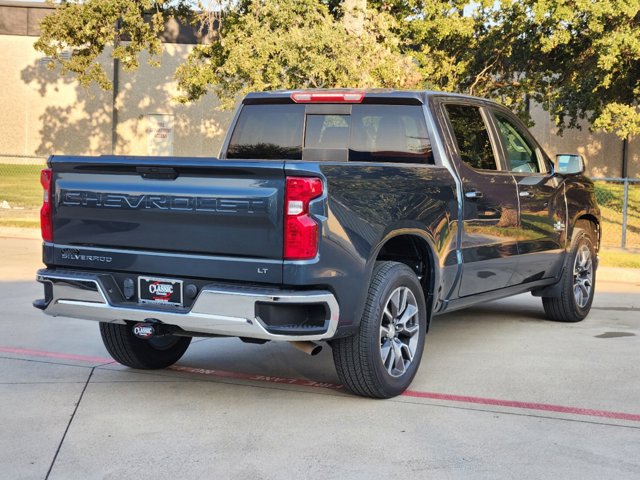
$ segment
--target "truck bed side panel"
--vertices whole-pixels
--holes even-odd
[[[327,285],[336,293],[341,310],[341,328],[358,325],[377,253],[387,239],[400,233],[419,236],[430,245],[435,257],[435,292],[449,292],[457,267],[455,257],[455,235],[457,228],[455,186],[451,175],[445,168],[423,165],[344,163],[327,163],[317,164],[287,161],[286,172],[290,176],[301,170],[315,170],[326,177],[328,192],[328,214],[321,224],[320,258],[313,262],[284,262],[283,283],[298,285]]]

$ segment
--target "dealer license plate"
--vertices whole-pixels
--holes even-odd
[[[139,303],[146,303],[183,306],[183,282],[178,280],[150,277],[139,277],[138,281]]]

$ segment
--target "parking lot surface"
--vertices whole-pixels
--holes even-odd
[[[629,270],[600,268],[593,311],[585,321],[574,325],[545,321],[540,300],[527,294],[434,318],[420,370],[408,393],[392,400],[369,400],[350,395],[340,388],[328,345],[318,357],[310,357],[282,342],[251,346],[236,339],[195,339],[183,359],[172,369],[151,372],[128,369],[112,362],[101,343],[97,323],[47,317],[31,307],[31,301],[42,295],[42,287],[33,280],[40,258],[40,241],[33,239],[0,238],[0,325],[0,479],[239,478],[263,479],[300,478],[411,478],[448,479],[488,478],[640,479],[640,272]]]

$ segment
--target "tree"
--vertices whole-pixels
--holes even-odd
[[[345,24],[333,15],[326,5],[316,0],[250,0],[222,13],[218,33],[218,41],[196,47],[175,74],[183,93],[182,101],[193,101],[211,89],[222,101],[224,106],[231,106],[239,95],[254,90],[336,87],[369,87],[417,88],[421,80],[417,67],[408,56],[402,54],[392,29],[396,22],[388,13],[368,13],[353,33],[349,28],[353,23]]]
[[[506,97],[506,103],[518,104],[525,94],[543,105],[553,116],[559,127],[579,127],[580,120],[585,119],[597,128],[616,133],[621,139],[640,132],[640,111],[637,106],[640,95],[640,0],[522,0],[517,2],[502,0],[499,4],[481,9],[482,23],[476,24],[478,41],[476,55],[469,71],[478,72],[471,85],[468,80],[462,83],[461,88],[473,88],[474,93],[495,97]]]
[[[531,97],[551,112],[560,127],[577,127],[583,118],[595,127],[613,131],[623,138],[640,132],[640,0],[371,0],[213,0],[208,8],[194,10],[189,0],[74,0],[62,3],[41,24],[42,34],[35,47],[62,65],[63,72],[74,72],[85,86],[94,81],[109,89],[108,78],[96,60],[109,44],[125,69],[136,69],[140,52],[148,50],[154,62],[161,51],[160,34],[167,18],[191,19],[209,29],[214,41],[196,47],[176,73],[182,101],[193,101],[212,90],[228,108],[238,96],[250,90],[322,87],[366,87],[425,88],[464,92],[499,100],[526,118],[528,101]],[[59,54],[67,47],[74,51],[68,61]]]
[[[76,0],[63,2],[59,4],[50,3],[56,7],[54,13],[47,16],[40,23],[41,34],[33,47],[53,59],[48,65],[52,70],[58,63],[62,68],[62,74],[71,73],[75,74],[82,85],[87,86],[94,82],[106,90],[112,87],[107,75],[98,59],[108,46],[113,47],[112,56],[120,61],[126,71],[135,70],[139,65],[139,54],[146,50],[150,55],[150,63],[155,66],[162,51],[162,42],[159,36],[164,30],[165,21],[170,18],[186,19],[190,9],[187,0],[168,1],[162,0]],[[67,59],[61,55],[67,49],[72,50],[72,56]]]
[[[469,65],[476,52],[475,26],[479,19],[469,14],[472,10],[464,11],[471,2],[467,0],[373,0],[368,3],[369,8],[381,12],[386,12],[398,20],[392,29],[398,36],[404,53],[411,57],[418,65],[423,79],[423,87],[437,90],[454,91],[464,91],[460,87],[464,79],[470,75]]]
[[[335,87],[358,87],[373,86],[403,88],[418,88],[421,79],[416,67],[409,57],[401,54],[397,40],[391,32],[395,19],[387,13],[362,15],[362,26],[353,33],[340,19],[342,12],[332,15],[324,3],[313,0],[256,0],[212,2],[209,8],[194,13],[188,0],[73,0],[56,5],[56,11],[41,21],[41,35],[34,48],[53,58],[50,67],[60,64],[64,73],[75,73],[83,86],[95,82],[105,89],[112,88],[108,77],[98,60],[109,46],[113,46],[113,57],[120,60],[125,70],[134,70],[139,64],[139,56],[144,50],[150,53],[150,63],[156,64],[161,51],[160,35],[168,18],[178,18],[183,22],[192,21],[210,29],[215,41],[197,46],[175,74],[183,93],[181,101],[195,101],[210,90],[217,94],[225,107],[232,106],[236,97],[248,91],[284,88]],[[70,48],[74,54],[68,60],[60,54]]]
[[[405,53],[417,60],[426,87],[473,94],[499,100],[527,119],[528,100],[533,99],[548,109],[560,127],[578,127],[580,120],[587,119],[595,127],[617,133],[621,138],[640,133],[640,112],[637,107],[640,96],[640,0],[484,0],[473,2],[461,0],[377,0],[369,2],[369,7],[387,11],[398,20],[397,31]]]

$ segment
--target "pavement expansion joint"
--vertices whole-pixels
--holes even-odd
[[[90,382],[96,367],[92,367],[84,386],[80,394],[77,402],[67,425],[61,439],[59,444],[56,450],[50,466],[45,477],[45,480],[48,480],[56,461],[70,427],[75,417],[75,415],[84,396],[86,390]]]
[[[498,416],[502,415],[523,417],[536,418],[547,420],[554,420],[585,424],[624,428],[640,430],[640,426],[596,421],[577,418],[572,418],[559,416],[543,415],[531,413],[526,413],[514,411],[498,410],[456,405],[427,402],[422,402],[411,400],[407,400],[402,397],[388,400],[400,403],[449,409],[497,414]]]
[[[4,356],[0,356],[0,359],[7,360],[13,360],[23,362],[28,362],[44,364],[60,366],[73,367],[84,369],[88,369],[93,368],[93,366],[87,365],[82,365],[67,363],[56,361],[51,361],[38,359],[26,358],[14,357]]]

